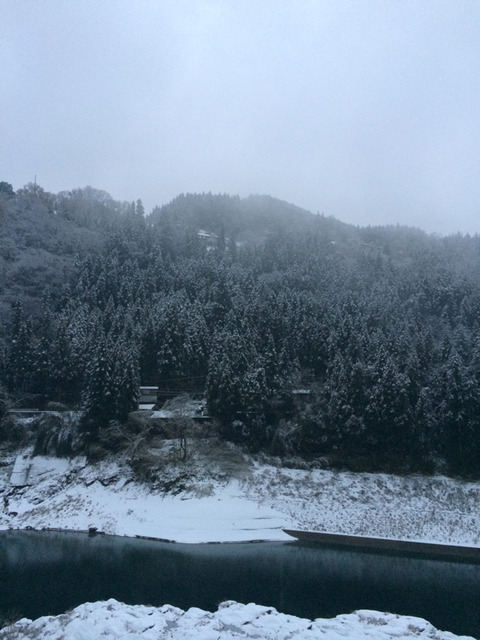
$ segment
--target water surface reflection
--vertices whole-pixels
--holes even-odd
[[[229,599],[273,606],[283,612],[310,618],[329,617],[363,608],[420,616],[429,619],[437,628],[480,637],[480,565],[475,565],[325,548],[318,545],[295,542],[277,543],[191,545],[164,543],[146,540],[67,533],[27,531],[0,532],[0,614],[12,610],[29,617],[60,613],[81,603],[113,597],[123,602],[157,605],[168,603],[185,609],[192,606],[214,611],[221,601]]]

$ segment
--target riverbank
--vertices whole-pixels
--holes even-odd
[[[189,543],[265,540],[291,540],[282,529],[316,530],[348,535],[364,535],[478,546],[480,535],[480,485],[441,477],[399,477],[386,475],[341,473],[317,469],[312,470],[288,469],[251,460],[233,466],[206,464],[206,460],[192,460],[186,465],[167,465],[162,471],[161,484],[138,483],[128,464],[113,460],[90,465],[82,458],[67,460],[45,457],[27,458],[28,473],[25,486],[11,486],[16,455],[0,457],[0,528],[54,528],[80,530],[95,528],[108,534],[150,537]],[[226,603],[213,613],[194,608],[184,612],[168,605],[159,608],[127,605],[112,600],[82,605],[66,614],[41,618],[33,622],[24,619],[0,631],[0,639],[21,640],[62,636],[69,640],[82,636],[94,640],[101,637],[158,638],[166,628],[172,639],[217,637],[221,640],[261,636],[266,639],[316,640],[321,638],[354,640],[402,638],[426,638],[438,640],[452,640],[460,636],[436,629],[423,619],[371,611],[358,611],[329,619],[305,620],[255,604]]]
[[[289,539],[282,529],[301,529],[342,534],[425,541],[468,546],[480,546],[480,485],[438,476],[432,477],[342,473],[323,470],[288,469],[251,460],[226,471],[198,459],[184,465],[170,465],[163,470],[162,484],[154,486],[138,482],[128,465],[112,460],[89,466],[82,457],[71,460],[42,457],[29,458],[28,485],[15,487],[10,484],[16,455],[0,457],[0,528],[46,527],[81,530],[95,528],[110,534],[153,537],[182,542],[215,542]]]

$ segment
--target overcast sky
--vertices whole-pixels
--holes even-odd
[[[109,192],[115,199],[131,201],[141,197],[147,211],[187,192],[270,195],[357,225],[400,223],[444,234],[480,232],[480,0],[0,0],[0,177],[18,189],[35,178],[48,191],[56,192],[89,185]]]

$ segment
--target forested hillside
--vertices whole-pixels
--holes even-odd
[[[267,197],[240,198],[223,195],[185,195],[145,216],[142,203],[117,203],[106,193],[88,187],[54,195],[32,184],[15,193],[7,183],[0,183],[0,250],[1,374],[6,404],[34,395],[37,402],[59,401],[82,408],[89,438],[98,438],[112,421],[123,422],[136,406],[139,383],[159,385],[161,391],[204,393],[210,413],[217,419],[222,437],[282,456],[324,456],[332,464],[366,469],[435,470],[476,474],[480,473],[480,239],[476,236],[433,237],[413,228],[393,227],[357,228]]]

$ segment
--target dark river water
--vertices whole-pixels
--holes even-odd
[[[0,615],[36,617],[48,614],[57,614],[84,602],[115,598],[126,603],[160,605],[168,603],[185,609],[194,606],[213,611],[224,600],[230,599],[245,603],[253,602],[274,607],[283,612],[308,618],[329,617],[365,608],[424,617],[440,629],[480,637],[480,565],[341,550],[297,542],[271,543],[187,545],[87,534],[27,531],[0,531]]]

